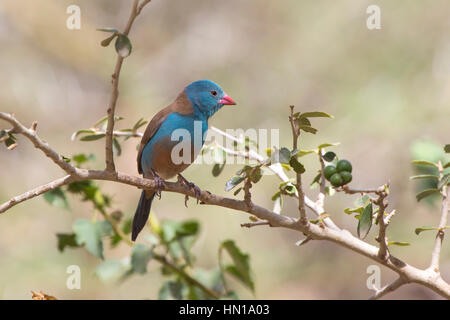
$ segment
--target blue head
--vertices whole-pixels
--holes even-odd
[[[199,80],[188,85],[185,90],[187,97],[192,104],[195,110],[199,111],[203,114],[208,118],[210,117],[224,105],[235,105],[236,103],[232,98],[225,94],[225,93],[221,87],[215,83],[209,80]]]

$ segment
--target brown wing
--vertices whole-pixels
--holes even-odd
[[[187,98],[184,90],[176,99],[173,103],[158,112],[152,119],[148,125],[141,140],[137,157],[138,172],[142,174],[143,172],[141,165],[141,159],[143,150],[147,144],[157,131],[160,127],[163,122],[167,117],[170,113],[175,112],[182,114],[190,114],[193,110],[191,104]]]
[[[144,149],[146,145],[154,135],[160,127],[163,122],[171,111],[171,107],[169,104],[169,106],[161,110],[155,115],[147,126],[147,127],[141,140],[137,157],[138,171],[138,172],[142,174],[143,173],[141,165],[141,160],[143,149]]]

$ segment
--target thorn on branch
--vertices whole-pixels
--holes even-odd
[[[37,126],[37,121],[34,121],[32,124],[30,129],[35,132],[36,132]]]
[[[240,224],[241,227],[250,228],[257,226],[267,225],[271,227],[273,227],[272,226],[269,221],[256,221],[258,222],[244,223]]]

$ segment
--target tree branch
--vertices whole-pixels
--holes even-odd
[[[298,193],[298,208],[300,215],[299,223],[306,225],[310,223],[309,222],[306,216],[305,201],[305,196],[302,185],[301,173],[296,173],[296,186]],[[291,125],[293,140],[293,150],[298,150],[298,140],[300,133],[300,131],[297,126],[294,117],[294,107],[292,104],[290,107],[290,115],[289,120]]]
[[[64,177],[53,181],[47,184],[38,187],[28,191],[20,195],[16,196],[12,198],[8,201],[0,205],[0,214],[3,213],[12,207],[20,203],[31,199],[44,193],[70,183],[74,181],[73,177],[69,175]]]
[[[447,223],[447,219],[449,208],[449,196],[450,191],[446,183],[442,188],[441,193],[443,197],[441,208],[441,216],[438,231],[436,235],[434,247],[432,254],[431,263],[429,269],[439,274],[440,273],[439,266],[440,254],[443,240],[444,240],[445,231],[445,227]],[[438,167],[440,178],[441,180],[444,174],[444,170],[441,161],[438,162]]]
[[[118,54],[115,67],[114,72],[112,76],[112,90],[108,107],[107,111],[108,115],[108,119],[106,132],[105,149],[105,153],[106,170],[112,172],[116,170],[115,168],[113,150],[113,142],[114,120],[115,110],[118,98],[119,92],[118,88],[119,84],[119,79],[120,73],[124,58]],[[139,0],[134,0],[131,12],[126,26],[123,32],[124,35],[128,35],[131,29],[133,23],[136,18],[141,12],[144,6],[152,0],[144,0],[139,6]]]
[[[377,218],[379,228],[379,232],[378,236],[376,240],[380,243],[380,247],[378,254],[380,259],[387,259],[389,253],[388,249],[388,245],[386,236],[386,232],[387,226],[384,215],[387,205],[387,201],[384,199],[387,197],[387,193],[384,187],[383,191],[380,190],[378,194],[378,198],[375,203],[378,205],[379,209],[377,214]]]
[[[232,199],[209,193],[205,191],[200,191],[200,200],[208,205],[214,205],[248,213],[268,222],[272,227],[281,227],[298,231],[303,233],[313,240],[323,240],[330,241],[355,252],[383,265],[396,272],[408,282],[418,283],[427,287],[445,298],[450,299],[450,285],[442,279],[438,273],[430,270],[422,270],[409,265],[393,256],[390,256],[386,259],[380,259],[378,253],[380,249],[353,236],[349,231],[311,224],[306,225],[299,223],[299,219],[295,219],[287,216],[281,215],[255,204],[250,207],[244,200]],[[38,137],[35,132],[31,133],[11,115],[4,113],[0,113],[0,118],[5,120],[14,125],[17,133],[21,133],[33,143],[37,149],[42,151],[70,175],[41,187],[34,189],[29,193],[19,196],[24,199],[19,202],[10,202],[0,205],[0,208],[4,208],[3,212],[23,201],[33,198],[45,192],[32,192],[40,188],[48,191],[71,181],[92,180],[98,180],[109,181],[133,186],[143,189],[153,189],[157,187],[156,183],[152,180],[117,172],[112,172],[104,170],[90,170],[75,168],[66,162],[53,150]],[[182,183],[176,182],[166,182],[162,190],[195,197],[195,191]],[[319,209],[313,201],[310,206],[317,214]]]
[[[76,168],[64,160],[63,157],[50,148],[47,143],[41,140],[37,135],[35,130],[29,129],[22,124],[11,114],[0,112],[0,119],[4,120],[9,123],[13,126],[14,133],[21,134],[23,135],[31,141],[35,147],[39,149],[57,165],[69,174],[73,174],[76,173]]]

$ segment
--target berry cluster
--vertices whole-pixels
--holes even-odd
[[[327,180],[335,187],[343,186],[351,182],[352,178],[352,167],[351,163],[347,160],[339,160],[336,165],[329,165],[324,168],[324,175]]]

